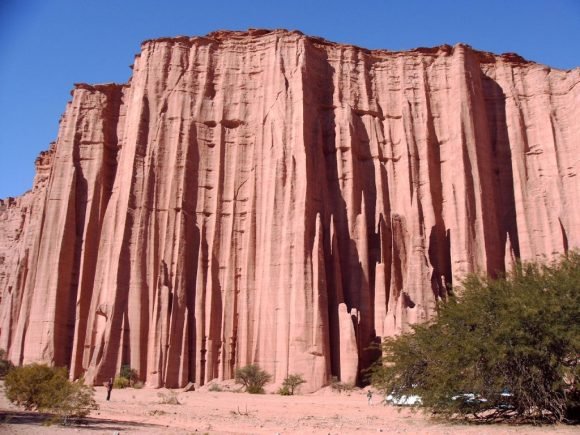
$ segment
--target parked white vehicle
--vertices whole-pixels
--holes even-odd
[[[466,403],[480,403],[487,402],[487,399],[484,398],[477,395],[473,393],[464,393],[451,397],[452,400],[462,400]]]
[[[397,406],[414,406],[422,404],[421,397],[416,395],[411,395],[393,396],[392,394],[388,394],[384,400],[385,404],[390,403]]]

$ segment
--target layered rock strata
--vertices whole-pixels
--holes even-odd
[[[368,346],[433,316],[436,302],[468,272],[502,273],[517,261],[549,257],[580,246],[579,172],[580,132],[580,70],[560,71],[511,55],[492,55],[461,45],[398,52],[372,51],[305,36],[297,31],[216,32],[205,37],[159,39],[144,42],[129,84],[76,85],[61,122],[57,141],[38,158],[33,189],[21,197],[0,202],[0,343],[15,363],[42,361],[69,366],[73,377],[84,375],[96,384],[114,375],[123,363],[132,366],[149,385],[174,387],[232,377],[236,367],[257,362],[279,382],[290,373],[303,373],[310,391],[325,385],[333,375],[345,382],[360,381],[360,373],[376,356]]]

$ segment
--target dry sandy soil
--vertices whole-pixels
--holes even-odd
[[[578,427],[564,426],[547,426],[541,427],[525,426],[452,424],[440,422],[406,408],[379,405],[367,406],[366,391],[360,390],[341,394],[325,389],[313,394],[284,397],[272,394],[254,395],[229,391],[211,392],[204,388],[185,393],[175,389],[180,405],[162,404],[161,394],[170,395],[169,390],[139,389],[113,390],[110,402],[105,401],[106,393],[103,387],[97,387],[95,396],[100,407],[99,411],[94,411],[86,424],[80,426],[64,427],[58,425],[44,426],[45,416],[23,412],[10,404],[0,392],[0,434],[58,434],[63,433],[118,434],[199,434],[367,434],[388,433],[421,434],[499,434],[510,433],[533,434],[546,433],[578,434]]]

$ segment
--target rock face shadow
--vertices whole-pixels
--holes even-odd
[[[100,432],[105,431],[134,431],[140,428],[148,428],[153,429],[158,428],[160,432],[165,429],[165,426],[145,423],[133,422],[93,417],[72,420],[66,427],[79,430]],[[10,411],[0,410],[0,425],[22,425],[44,427],[48,425],[53,425],[57,427],[61,427],[60,423],[53,423],[54,419],[53,415],[44,413],[26,412]]]
[[[500,241],[504,251],[508,235],[510,240],[514,256],[520,259],[519,237],[516,214],[516,205],[514,189],[513,161],[506,116],[506,96],[501,87],[494,79],[482,73],[482,80],[485,102],[486,116],[490,135],[491,151],[494,160],[493,175],[495,194],[499,201],[497,221],[501,224],[498,229]],[[505,256],[510,254],[503,252]]]

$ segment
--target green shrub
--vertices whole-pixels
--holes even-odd
[[[282,386],[278,391],[278,394],[283,395],[294,395],[296,389],[306,382],[301,374],[289,374],[284,380]]]
[[[248,393],[253,394],[264,394],[264,385],[271,380],[271,375],[255,364],[251,364],[241,368],[238,368],[235,373],[235,382],[243,385]]]
[[[468,278],[456,297],[441,305],[437,319],[429,323],[413,326],[411,333],[385,340],[383,347],[383,364],[374,369],[371,383],[386,394],[391,394],[395,397],[417,395],[421,397],[423,406],[434,412],[448,416],[469,416],[473,418],[559,421],[576,417],[580,400],[580,392],[578,356],[580,352],[580,254],[571,252],[562,262],[546,265],[525,264],[520,266],[506,279],[493,280],[474,276]]]
[[[93,398],[94,389],[84,384],[83,380],[72,382],[68,380],[68,374],[66,368],[55,368],[42,364],[31,364],[21,367],[17,367],[10,370],[5,379],[5,394],[11,402],[27,410],[33,410],[54,413],[61,417],[65,422],[72,417],[81,418],[89,414],[91,410],[97,409],[97,405]]]
[[[31,364],[21,367],[15,368],[8,373],[5,380],[5,392],[8,399],[17,406],[22,407],[26,410],[45,410],[51,407],[55,399],[55,394],[58,396],[68,381],[68,376],[65,368],[53,368],[43,364]]]
[[[130,382],[127,378],[118,376],[114,378],[113,384],[113,388],[118,389],[124,389],[129,387],[130,386]]]
[[[128,380],[128,385],[131,386],[137,381],[138,381],[138,372],[134,369],[132,368],[128,365],[122,365],[121,367],[119,376]]]
[[[53,408],[52,411],[61,417],[66,424],[69,418],[83,418],[87,416],[91,410],[95,410],[99,408],[93,396],[95,391],[93,387],[85,385],[83,378],[74,382],[70,382],[67,386],[67,393],[62,393],[62,400],[58,401]]]
[[[289,388],[288,387],[283,385],[278,389],[277,394],[284,396],[288,396],[292,395]]]

